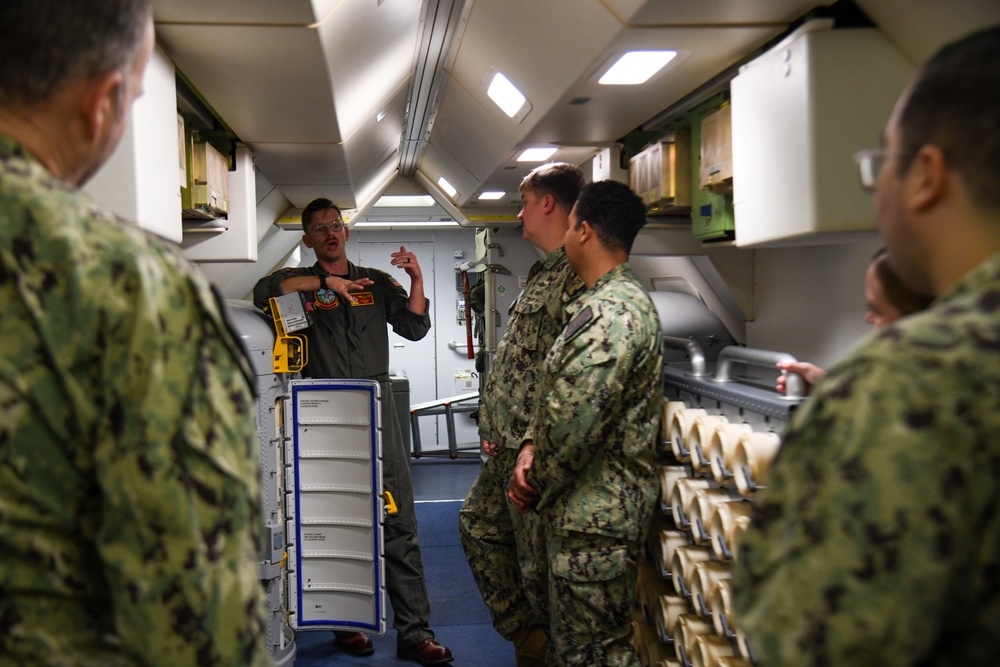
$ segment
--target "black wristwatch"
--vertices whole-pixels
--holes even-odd
[[[327,285],[326,281],[328,277],[332,277],[332,274],[327,272],[319,275],[320,280],[321,284],[321,289],[331,289]]]

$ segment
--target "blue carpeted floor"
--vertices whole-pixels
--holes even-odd
[[[429,459],[411,460],[417,510],[420,541],[431,606],[431,626],[438,641],[450,648],[455,656],[454,667],[512,667],[514,662],[512,645],[497,634],[490,623],[489,613],[482,601],[467,564],[458,536],[458,513],[461,503],[479,471],[478,459]],[[297,656],[294,667],[318,667],[346,665],[370,667],[417,665],[395,657],[395,634],[390,610],[387,620],[387,632],[385,637],[373,637],[376,649],[373,656],[357,657],[342,654],[335,646],[330,632],[300,632],[296,637]]]

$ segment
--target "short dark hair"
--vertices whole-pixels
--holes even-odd
[[[933,300],[933,297],[916,292],[902,283],[890,266],[887,248],[882,248],[872,256],[871,265],[875,275],[882,287],[883,294],[888,302],[900,311],[903,316],[919,312],[927,308]]]
[[[634,239],[646,222],[646,209],[642,200],[625,183],[607,180],[589,184],[583,187],[576,202],[576,212],[577,224],[587,221],[595,231],[602,245],[609,250],[622,249],[630,253]]]
[[[30,106],[47,100],[64,85],[70,82],[123,69],[133,61],[141,45],[146,25],[152,13],[151,0],[2,0],[0,7],[0,105]]]
[[[519,189],[522,193],[527,189],[540,196],[550,195],[568,212],[572,207],[585,183],[585,179],[581,170],[577,167],[564,162],[555,162],[541,165],[533,169],[522,181]]]
[[[1000,27],[996,26],[972,34],[941,49],[922,68],[908,90],[898,121],[901,139],[901,152],[907,158],[900,170],[904,171],[923,145],[933,144],[942,150],[949,166],[961,175],[975,204],[984,210],[1000,211],[1000,134]]]
[[[308,228],[313,216],[319,212],[333,209],[342,217],[342,210],[333,202],[326,198],[318,198],[311,201],[303,210],[301,217],[302,225],[304,232],[309,233]]]

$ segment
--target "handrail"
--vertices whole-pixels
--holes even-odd
[[[696,341],[684,338],[669,336],[663,336],[663,342],[666,347],[686,350],[690,357],[693,376],[703,376],[707,374],[706,369],[706,360],[700,345]]]
[[[468,353],[468,346],[453,340],[450,340],[447,344],[448,349],[455,351],[460,351],[464,353]],[[479,350],[479,345],[473,343],[473,351],[475,352]]]
[[[410,409],[411,413],[420,413],[437,408],[444,408],[450,406],[458,406],[472,400],[478,400],[480,396],[479,391],[469,392],[453,396],[441,398],[421,403],[411,404]]]
[[[731,366],[734,361],[755,365],[772,368],[779,363],[796,363],[798,359],[787,353],[734,346],[727,346],[721,351],[717,361],[715,376],[713,380],[720,383],[733,381],[730,375]],[[788,370],[786,378],[786,397],[791,398],[802,398],[806,396],[806,385],[804,377],[799,373]]]

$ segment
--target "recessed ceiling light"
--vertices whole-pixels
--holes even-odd
[[[441,220],[437,221],[413,222],[360,222],[354,225],[354,229],[405,229],[409,230],[414,229],[433,229],[457,227],[460,223],[450,220]]]
[[[535,147],[524,150],[516,159],[519,162],[543,162],[554,154],[559,149],[556,147]]]
[[[430,195],[400,195],[398,196],[381,196],[373,205],[373,207],[423,207],[432,206],[436,203]]]
[[[502,191],[485,191],[479,195],[478,199],[483,200],[498,200],[502,198],[506,193]]]
[[[527,115],[531,107],[526,98],[503,74],[492,67],[487,74],[484,84],[487,94],[501,109],[508,116],[519,122]]]
[[[438,179],[438,184],[449,196],[453,198],[456,196],[457,192],[456,188],[449,183],[443,176]]]
[[[606,85],[637,85],[645,82],[677,56],[677,51],[634,51],[623,54],[600,78],[598,83]]]

